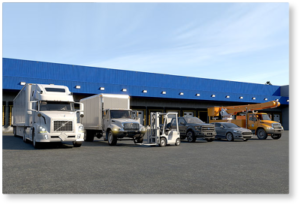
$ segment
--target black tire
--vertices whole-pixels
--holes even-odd
[[[141,138],[135,138],[134,141],[136,143],[143,143],[143,139],[144,141],[143,137],[139,137]]]
[[[76,147],[81,147],[82,143],[83,142],[79,142],[73,141],[73,146]]]
[[[267,137],[268,136],[266,132],[263,128],[261,128],[257,130],[257,135],[258,139],[263,140],[265,140]]]
[[[160,140],[160,147],[165,147],[167,143],[167,142],[166,138],[162,137]]]
[[[196,140],[196,138],[193,131],[189,130],[186,134],[186,135],[188,142],[195,142]]]
[[[41,143],[36,142],[35,137],[35,129],[33,129],[32,132],[32,143],[35,149],[39,149],[41,147],[40,144]]]
[[[208,142],[211,142],[215,140],[211,138],[210,138],[205,140]]]
[[[227,134],[226,132],[226,139],[229,141],[234,141],[234,138],[232,133],[228,132]]]
[[[27,135],[23,134],[23,138],[22,136],[23,140],[23,142],[28,143],[28,142],[25,136]]]
[[[91,142],[95,141],[94,140],[94,132],[91,130],[86,130],[84,138],[84,141]]]
[[[107,133],[108,144],[112,146],[117,144],[117,137],[113,135],[112,131],[110,129]]]
[[[13,133],[14,137],[17,137],[16,132],[16,127],[13,127]]]
[[[175,144],[177,146],[179,146],[181,142],[180,138],[177,138]]]
[[[272,135],[271,137],[275,140],[277,140],[281,138],[281,134],[277,135]]]

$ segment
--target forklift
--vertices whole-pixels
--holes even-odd
[[[151,146],[158,146],[163,147],[167,145],[174,145],[179,146],[180,144],[180,135],[178,123],[178,113],[174,112],[163,113],[157,112],[151,112],[150,117],[151,117],[150,128],[147,133],[147,143],[142,145]],[[164,120],[163,124],[160,124],[160,120]],[[171,124],[172,122],[172,126],[170,126]]]

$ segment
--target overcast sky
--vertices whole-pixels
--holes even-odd
[[[139,3],[7,3],[3,3],[3,57],[30,60],[89,66],[189,76],[256,83],[264,83],[269,80],[274,85],[284,85],[289,84],[289,7],[288,3]]]

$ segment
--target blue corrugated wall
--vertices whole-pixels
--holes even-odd
[[[64,85],[68,86],[72,93],[78,93],[94,94],[103,93],[125,93],[121,91],[124,87],[130,96],[165,98],[187,99],[210,100],[217,101],[240,102],[258,103],[265,102],[264,98],[268,98],[268,101],[278,99],[283,104],[288,104],[287,97],[280,96],[280,86],[247,83],[219,80],[179,76],[130,71],[82,66],[33,61],[13,59],[3,58],[3,89],[20,90],[22,87],[19,82],[34,83]],[[76,89],[75,85],[80,85],[82,89]],[[99,87],[105,87],[105,91],[101,91]],[[161,94],[163,90],[166,91],[166,95]],[[179,95],[180,91],[184,93],[184,96]],[[200,97],[196,97],[196,93],[200,93]],[[142,93],[142,90],[147,90],[147,93]],[[213,93],[216,97],[214,98],[210,97]],[[231,98],[225,98],[227,94]],[[252,97],[256,97],[256,100],[252,100]],[[238,98],[243,95],[243,99]]]

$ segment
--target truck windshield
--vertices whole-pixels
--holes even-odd
[[[267,114],[260,114],[262,115],[258,115],[258,119],[261,120],[271,120]]]
[[[188,122],[186,123],[191,123],[200,124],[205,123],[203,121],[196,117],[185,117],[184,119]]]
[[[65,102],[49,101],[41,101],[40,106],[40,111],[74,111],[74,104],[70,102]]]
[[[111,118],[131,118],[131,112],[128,110],[111,110],[110,113]]]

